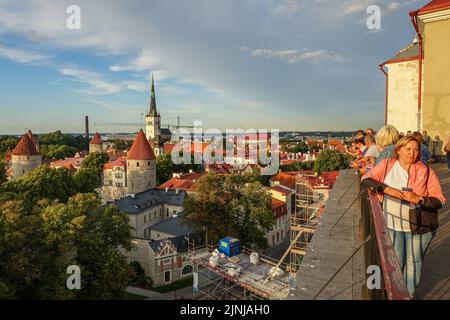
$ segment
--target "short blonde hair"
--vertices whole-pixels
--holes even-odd
[[[376,142],[378,146],[383,148],[392,145],[396,144],[399,140],[399,133],[395,127],[391,125],[388,125],[381,128],[376,135]]]
[[[421,145],[417,139],[418,138],[416,138],[412,136],[405,136],[398,141],[395,147],[394,154],[394,158],[398,159],[399,157],[398,153],[402,147],[404,147],[409,143],[413,141],[417,143],[418,147],[418,155],[414,162],[415,163],[419,162],[421,159],[421,149],[420,147]]]

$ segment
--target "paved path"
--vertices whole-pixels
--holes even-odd
[[[431,166],[438,175],[447,201],[447,203],[439,212],[439,227],[436,235],[433,239],[428,250],[424,263],[421,280],[417,293],[419,299],[426,300],[450,300],[450,176],[446,164],[436,164]]]

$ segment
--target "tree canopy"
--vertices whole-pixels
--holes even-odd
[[[124,290],[132,274],[129,266],[118,247],[127,250],[131,248],[131,232],[127,215],[119,212],[116,207],[102,207],[94,194],[78,194],[68,199],[67,203],[59,203],[45,199],[38,201],[37,205],[30,210],[19,200],[0,202],[0,299],[111,299],[123,297]],[[67,275],[66,270],[69,265],[78,265],[81,270],[81,290],[68,290],[66,286]]]
[[[345,169],[349,168],[350,161],[348,156],[342,153],[337,150],[330,150],[326,149],[321,152],[318,156],[314,164],[314,171],[319,173]]]
[[[76,154],[77,150],[75,147],[73,147],[65,145],[41,145],[40,147],[40,151],[43,159],[64,159],[68,157],[72,157]]]
[[[81,150],[85,149],[86,145],[86,140],[82,135],[74,136],[70,134],[63,134],[60,130],[53,132],[41,135],[38,136],[38,141],[40,146],[47,145],[65,145],[70,147],[74,147],[77,150]]]
[[[177,165],[173,163],[170,154],[164,154],[157,157],[156,166],[157,184],[161,184],[169,180],[173,175],[173,173],[188,173],[190,169],[196,172],[203,172],[204,170],[203,165],[191,164],[183,164]],[[191,162],[193,164],[193,158]]]
[[[188,196],[185,202],[185,214],[181,218],[196,230],[201,231],[206,226],[209,239],[216,241],[226,236],[232,236],[241,240],[244,245],[264,249],[267,245],[266,232],[272,227],[275,221],[271,206],[271,196],[267,189],[254,179],[253,175],[244,176],[236,175],[230,175],[226,176],[210,173],[198,180],[198,188],[196,194],[192,196]]]

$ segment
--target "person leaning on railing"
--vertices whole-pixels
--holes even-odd
[[[447,164],[449,172],[450,174],[450,135],[449,135],[444,146],[444,151],[446,154],[447,160]]]
[[[436,231],[438,224],[437,211],[442,207],[446,200],[443,195],[440,183],[434,171],[420,161],[420,144],[413,136],[407,136],[399,140],[396,145],[393,158],[384,159],[362,178],[361,185],[377,193],[381,202],[388,230],[401,266],[409,293],[412,298],[419,283],[423,260],[428,246]]]
[[[376,140],[377,146],[379,153],[379,155],[375,161],[375,166],[383,160],[392,157],[395,149],[396,144],[400,138],[399,133],[395,127],[391,125],[386,125],[379,130],[376,136]]]

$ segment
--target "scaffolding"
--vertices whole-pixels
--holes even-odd
[[[291,244],[290,248],[289,271],[296,272],[306,252],[307,247],[313,236],[317,222],[317,215],[323,207],[323,197],[320,193],[315,191],[309,181],[311,179],[317,179],[316,175],[307,174],[303,174],[296,177],[295,204],[295,211],[291,218],[290,234]]]
[[[258,263],[252,263],[250,257],[253,252],[244,247],[239,255],[232,257],[222,256],[215,265],[210,263],[210,259],[217,246],[205,246],[195,247],[192,245],[189,254],[190,259],[196,267],[197,272],[194,275],[193,296],[194,300],[256,300],[260,299],[279,300],[285,299],[288,295],[292,281],[292,275],[286,272],[287,265],[271,258],[258,254],[259,259]],[[240,269],[238,273],[230,273],[230,269]],[[273,271],[278,269],[283,271],[277,274]]]

